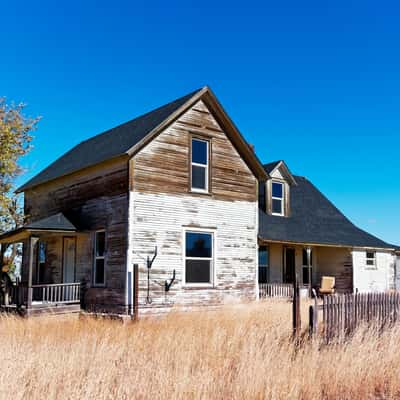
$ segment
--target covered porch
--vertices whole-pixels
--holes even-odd
[[[259,246],[259,263],[258,278],[260,297],[290,297],[292,290],[292,286],[296,276],[304,295],[309,294],[311,289],[319,290],[323,276],[335,277],[335,291],[339,293],[349,293],[353,292],[353,272],[352,249],[348,247],[315,245],[317,244],[264,241],[260,241]]]
[[[74,225],[61,213],[27,225],[6,233],[0,236],[0,254],[1,288],[0,307],[1,311],[16,312],[22,315],[28,315],[44,313],[61,313],[80,312],[82,287],[76,276],[76,267],[77,237],[79,233]],[[15,257],[10,257],[11,249],[17,243],[19,247],[18,262],[14,263]]]

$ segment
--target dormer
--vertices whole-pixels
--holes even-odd
[[[270,215],[281,217],[290,217],[290,190],[292,186],[297,184],[293,176],[283,160],[263,165],[265,170],[269,176],[267,182],[260,182],[260,207]]]

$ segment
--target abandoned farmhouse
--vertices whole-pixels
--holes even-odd
[[[209,88],[205,87],[199,90],[79,144],[18,189],[24,194],[26,225],[0,235],[2,265],[7,247],[13,243],[22,243],[22,264],[20,281],[13,285],[7,307],[19,307],[24,313],[85,310],[92,312],[132,315],[169,309],[173,306],[192,307],[222,304],[233,301],[258,299],[260,285],[284,285],[292,283],[297,274],[303,287],[320,285],[322,275],[335,277],[337,292],[383,292],[400,288],[400,248],[387,243],[356,227],[305,177],[293,175],[284,161],[262,164]]]

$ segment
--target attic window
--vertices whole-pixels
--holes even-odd
[[[272,215],[284,216],[284,186],[282,182],[274,181],[272,183]]]

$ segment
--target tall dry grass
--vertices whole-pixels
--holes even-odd
[[[395,398],[400,396],[400,328],[389,329],[382,334],[360,332],[346,345],[321,346],[317,342],[305,344],[296,349],[290,338],[290,304],[283,302],[266,302],[257,304],[229,307],[222,310],[197,313],[173,313],[164,318],[143,320],[135,324],[123,325],[114,321],[50,317],[26,320],[2,317],[0,323],[0,399],[11,399],[222,399],[348,399]]]

